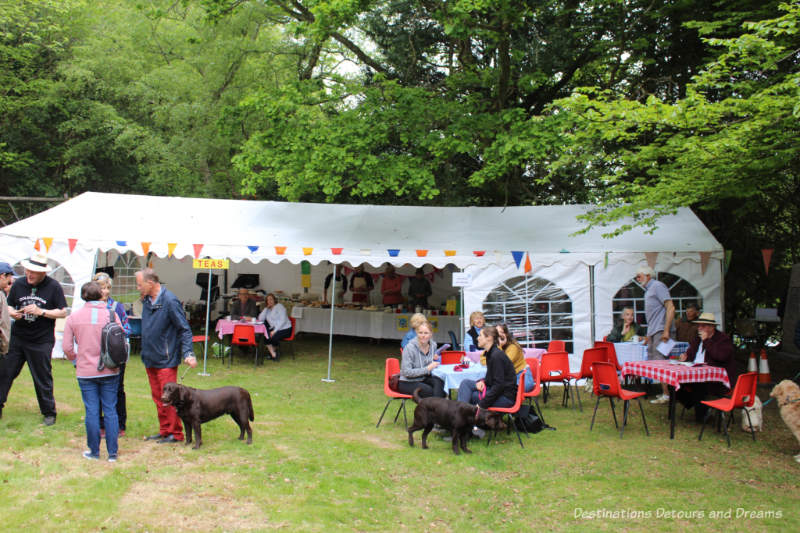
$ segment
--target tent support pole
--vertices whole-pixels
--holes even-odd
[[[198,374],[201,376],[211,376],[207,373],[206,366],[207,362],[208,342],[209,337],[208,334],[209,328],[210,310],[211,292],[212,270],[209,268],[208,273],[207,300],[206,303],[206,314],[204,334],[205,339],[204,343],[203,372]]]
[[[328,363],[327,378],[322,379],[323,382],[332,383],[336,381],[331,378],[332,350],[333,331],[334,323],[334,318],[336,286],[336,275],[337,265],[333,265],[332,280],[331,288],[330,317],[329,343],[328,358]]]
[[[589,265],[589,278],[590,300],[590,323],[591,345],[593,345],[596,338],[596,323],[595,292],[595,265]]]

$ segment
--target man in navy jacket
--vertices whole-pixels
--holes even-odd
[[[155,440],[160,443],[172,443],[184,440],[181,422],[174,407],[164,405],[161,400],[164,384],[177,381],[177,369],[182,359],[191,367],[195,367],[197,363],[192,347],[192,333],[181,304],[177,297],[161,285],[158,277],[152,269],[147,268],[136,273],[137,288],[141,294],[143,302],[142,315],[142,328],[141,357],[147,373],[153,400],[156,405],[160,428],[158,433],[145,438],[149,440]]]

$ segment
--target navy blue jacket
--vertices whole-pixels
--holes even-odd
[[[180,301],[172,293],[162,286],[160,294],[154,306],[149,297],[143,299],[141,352],[142,362],[146,368],[171,368],[179,366],[182,359],[194,355],[192,343],[192,333]]]

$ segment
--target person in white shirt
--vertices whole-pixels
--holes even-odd
[[[292,335],[292,324],[283,305],[278,303],[274,293],[268,293],[265,298],[265,309],[258,316],[258,321],[264,322],[267,330],[267,335],[265,341],[268,350],[273,361],[278,361],[279,357],[278,347],[281,340],[288,338]]]

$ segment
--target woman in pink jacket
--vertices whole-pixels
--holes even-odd
[[[93,460],[99,459],[100,436],[100,406],[105,414],[105,436],[109,462],[113,462],[117,460],[119,423],[116,409],[117,393],[119,381],[119,368],[98,370],[100,358],[101,334],[104,325],[109,322],[109,312],[102,300],[102,288],[98,282],[88,282],[81,287],[81,297],[86,303],[82,308],[74,312],[67,318],[63,335],[63,350],[69,360],[76,361],[76,374],[85,407],[85,423],[89,450],[82,453],[85,458]],[[115,321],[119,323],[119,318],[114,314]],[[77,342],[77,352],[74,346]]]

